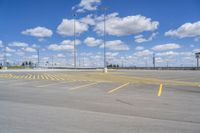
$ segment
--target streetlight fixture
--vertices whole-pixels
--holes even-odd
[[[104,73],[107,73],[107,69],[106,56],[106,12],[107,8],[105,7],[100,8],[104,11]]]

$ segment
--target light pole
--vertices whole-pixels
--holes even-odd
[[[4,68],[2,68],[6,70],[7,68],[7,47],[5,43],[4,46]]]
[[[40,53],[39,48],[38,46],[37,51],[38,63],[38,67],[39,69],[40,61],[40,54],[39,56]]]
[[[195,54],[197,61],[197,70],[199,70],[199,64],[200,52],[196,53]]]
[[[54,62],[54,56],[52,54],[52,68],[53,70]]]
[[[76,18],[77,14],[74,14],[73,18],[74,16],[74,68],[76,68]]]
[[[153,53],[153,66],[155,70],[155,62],[156,64],[155,59],[155,53]]]
[[[100,8],[104,11],[104,73],[107,73],[107,69],[106,56],[106,12],[107,8],[105,7]]]

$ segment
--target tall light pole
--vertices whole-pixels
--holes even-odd
[[[196,53],[195,54],[197,61],[197,71],[199,68],[199,64],[200,52]]]
[[[40,53],[39,48],[38,46],[37,51],[38,63],[38,67],[39,69],[40,61],[40,54],[39,56]]]
[[[76,68],[76,18],[77,14],[74,13],[74,17],[73,15],[74,19],[74,68]]]
[[[155,70],[155,64],[156,62],[155,57],[155,53],[153,53],[153,66]]]
[[[7,69],[7,46],[8,45],[4,44],[4,69]]]
[[[107,73],[107,69],[106,56],[106,12],[107,8],[105,7],[100,8],[104,11],[104,73]]]
[[[52,54],[52,70],[54,66],[54,56]]]

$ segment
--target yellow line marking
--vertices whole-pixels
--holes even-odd
[[[46,87],[56,85],[67,83],[74,82],[76,81],[69,81],[67,82],[59,82],[48,84],[37,86],[35,87]]]
[[[29,75],[27,75],[23,78],[27,79]]]
[[[49,79],[47,75],[44,75],[45,79],[48,80]]]
[[[44,81],[44,76],[42,75],[41,76],[41,77]]]
[[[50,74],[46,75],[51,79],[49,80],[55,80]]]
[[[50,76],[54,78],[54,80],[59,80],[55,75],[52,75]]]
[[[31,77],[33,76],[29,74],[28,80],[29,79],[33,78]]]
[[[109,91],[108,92],[108,93],[112,93],[120,89],[121,88],[122,88],[130,84],[129,82],[127,83],[126,83],[116,88]]]
[[[160,97],[162,93],[163,87],[163,85],[161,83],[160,86],[157,96]]]
[[[91,83],[79,86],[68,89],[70,90],[75,90],[86,87],[98,84],[98,82],[94,82],[96,83]]]

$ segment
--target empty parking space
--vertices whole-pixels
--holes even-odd
[[[19,118],[13,118],[8,116],[9,119],[13,119],[13,123],[17,125],[22,119],[30,121],[34,121],[34,117],[28,117],[28,110],[23,110],[33,106],[46,109],[52,108],[52,111],[57,112],[57,119],[59,117],[59,113],[62,113],[68,117],[69,110],[72,110],[77,113],[71,114],[73,118],[78,120],[81,118],[77,116],[82,112],[90,112],[90,115],[95,114],[98,118],[101,114],[105,114],[107,119],[113,122],[110,118],[114,115],[118,120],[120,125],[123,120],[121,117],[140,119],[142,123],[149,121],[155,122],[156,121],[162,124],[166,122],[176,123],[176,126],[182,127],[179,124],[193,125],[188,127],[188,131],[195,131],[199,129],[200,121],[200,93],[199,82],[195,81],[194,82],[187,80],[183,82],[179,80],[174,80],[177,76],[173,79],[167,77],[171,75],[164,76],[164,74],[155,73],[163,78],[148,78],[149,71],[146,77],[144,73],[136,78],[137,72],[127,72],[125,71],[121,72],[111,72],[107,74],[103,74],[98,72],[31,72],[5,73],[0,73],[0,105],[5,107],[1,113],[5,115],[6,109],[8,106],[17,108],[17,110],[25,113]],[[9,120],[4,117],[4,123],[1,119],[3,115],[1,115],[0,122],[12,128],[14,127],[5,122]],[[52,122],[41,116],[42,121],[48,121],[48,124],[53,124]],[[169,128],[173,131],[176,131],[168,124],[162,127],[165,128]],[[25,126],[21,126],[22,130],[30,126],[31,123]],[[64,110],[67,112],[59,112],[55,111],[58,109]],[[68,118],[62,118],[59,120],[63,121]],[[35,109],[32,113],[38,114]],[[19,108],[21,104],[24,108]],[[92,121],[94,118],[88,118]],[[42,109],[40,113],[44,113]],[[127,124],[132,125],[128,121]],[[77,123],[72,123],[77,126]]]

